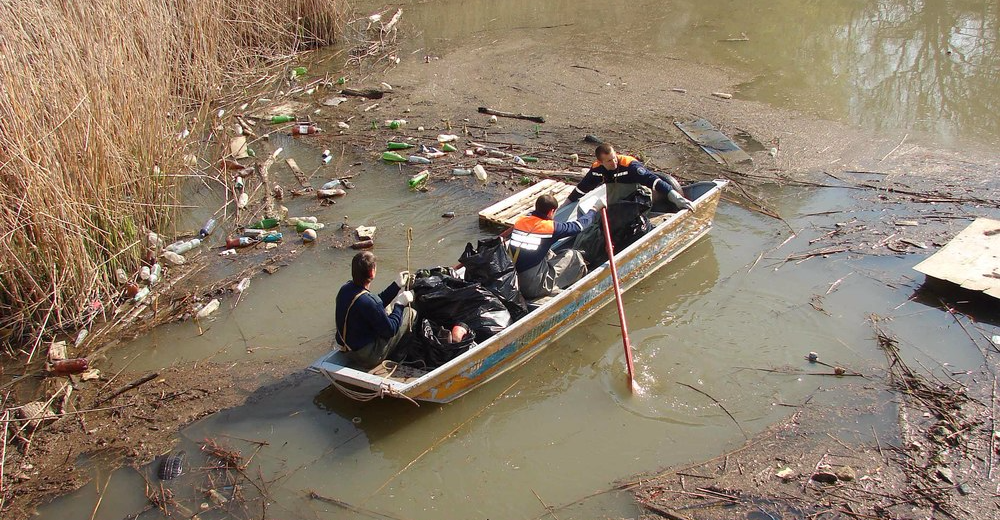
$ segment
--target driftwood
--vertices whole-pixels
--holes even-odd
[[[286,163],[292,171],[294,175],[304,192],[311,192],[313,189],[307,178],[293,158],[286,159]]]
[[[521,114],[523,113],[517,113],[507,112],[491,109],[487,107],[479,107],[477,112],[491,115],[495,115],[499,117],[515,118],[527,120],[539,123],[544,123],[546,118],[544,116]]]
[[[153,372],[126,385],[105,398],[99,400],[95,402],[95,406],[98,406],[113,399],[154,379],[159,376],[159,372]]]
[[[380,99],[386,94],[382,90],[374,88],[357,89],[353,88],[345,88],[341,90],[341,95],[363,97],[369,99]]]
[[[581,179],[585,176],[587,169],[546,170],[536,169],[514,166],[516,167],[512,167],[512,171],[519,174],[543,177],[573,179],[577,180]]]

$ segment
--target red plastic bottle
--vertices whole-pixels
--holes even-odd
[[[319,133],[321,130],[312,123],[299,123],[292,127],[291,135],[307,135]]]
[[[76,358],[74,359],[59,360],[52,363],[50,368],[50,372],[55,375],[70,375],[82,373],[89,368],[89,361],[85,358]]]
[[[237,248],[246,247],[255,244],[257,241],[249,237],[238,237],[234,238],[228,238],[226,242],[226,247],[231,248]]]

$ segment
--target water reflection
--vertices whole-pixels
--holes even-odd
[[[1000,36],[1000,5],[991,0],[962,0],[944,3],[915,0],[856,0],[818,3],[799,0],[778,0],[766,3],[719,0],[670,2],[651,0],[621,3],[609,10],[606,2],[583,0],[576,2],[416,2],[407,7],[408,19],[422,30],[404,43],[411,50],[444,55],[470,39],[485,45],[513,36],[548,48],[561,48],[594,56],[615,56],[616,64],[607,68],[605,81],[614,79],[614,67],[668,66],[669,59],[678,57],[733,67],[756,78],[740,89],[740,95],[880,130],[925,132],[931,139],[951,144],[961,138],[995,143],[1000,140],[1000,108],[997,88],[1000,65],[997,41]],[[627,30],[595,30],[599,21],[606,27],[627,27]],[[746,35],[748,41],[724,41]]]

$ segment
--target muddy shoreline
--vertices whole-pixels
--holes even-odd
[[[941,246],[974,215],[996,214],[997,202],[980,194],[997,192],[1000,177],[981,173],[997,171],[997,159],[970,149],[961,153],[906,144],[902,136],[883,136],[739,98],[736,86],[749,80],[731,71],[674,58],[661,72],[625,68],[609,75],[604,64],[616,57],[612,51],[576,56],[543,53],[530,39],[485,47],[461,48],[426,62],[410,60],[382,75],[367,77],[366,84],[390,83],[394,88],[372,111],[364,111],[371,104],[353,101],[324,111],[317,123],[331,129],[344,120],[408,118],[406,131],[365,132],[361,123],[340,135],[333,133],[316,138],[317,148],[347,149],[373,162],[387,140],[403,137],[430,139],[442,132],[460,133],[463,139],[490,142],[508,150],[541,156],[540,168],[557,169],[572,167],[571,153],[587,159],[594,146],[581,140],[585,134],[597,135],[686,181],[728,176],[741,186],[730,193],[733,200],[759,211],[769,211],[768,186],[799,183],[802,189],[843,189],[857,194],[858,212],[830,227],[828,236],[801,250],[777,252],[789,261],[819,261],[832,255],[903,255]],[[34,434],[26,453],[9,450],[5,487],[12,497],[4,512],[10,518],[27,518],[40,503],[84,485],[87,477],[73,466],[76,456],[112,453],[119,464],[140,466],[169,450],[178,432],[190,423],[222,409],[238,406],[273,388],[293,383],[309,360],[284,358],[228,364],[188,363],[159,370],[156,377],[105,402],[107,395],[150,374],[124,371],[112,381],[76,382],[63,416]],[[753,506],[783,500],[800,510],[807,508],[784,495],[782,485],[803,489],[798,501],[829,502],[828,488],[801,485],[813,458],[780,456],[797,476],[787,482],[775,482],[772,452],[780,445],[796,453],[820,454],[849,448],[860,461],[851,464],[859,478],[878,473],[880,482],[903,490],[913,475],[899,465],[904,456],[886,457],[886,447],[914,436],[897,430],[898,438],[881,438],[882,450],[872,448],[872,437],[830,439],[823,433],[853,417],[843,411],[821,411],[815,419],[804,406],[804,413],[756,438],[747,450],[720,470],[716,460],[657,476],[652,482],[643,479],[636,492],[639,502],[671,512],[692,503],[666,493],[667,488],[689,492],[678,471],[700,473],[695,479],[716,482],[723,502],[748,500]],[[718,166],[671,124],[694,115],[707,118],[727,134],[744,133],[765,147],[752,153],[754,166],[733,169]],[[485,187],[443,173],[466,162],[461,159],[442,164],[433,181],[466,183],[469,189],[499,195],[520,189],[521,176],[506,168],[491,170],[491,183]],[[479,105],[547,115],[545,125],[503,118],[493,125],[475,111]],[[871,397],[851,404],[858,413],[885,404],[878,380],[859,394]],[[984,513],[992,508],[985,488],[956,506]],[[856,493],[851,500],[862,505],[853,515],[874,515],[880,500]],[[969,447],[968,455],[983,457],[981,443]],[[302,100],[317,106],[329,91]],[[737,98],[722,100],[711,92],[736,92]],[[746,479],[743,471],[754,466],[760,478]],[[991,402],[980,384],[976,400]],[[504,60],[511,55],[529,55],[532,60]],[[917,219],[920,226],[899,225],[900,221]],[[981,476],[982,464],[964,477]],[[77,413],[104,406],[107,410]],[[804,442],[789,447],[788,439]],[[985,413],[974,408],[967,415]]]

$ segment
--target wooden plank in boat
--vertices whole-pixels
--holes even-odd
[[[560,204],[565,201],[576,186],[551,179],[543,179],[532,186],[486,208],[479,212],[480,219],[490,223],[506,227],[513,226],[518,218],[529,213],[533,210],[536,199],[543,194],[552,194]]]
[[[927,276],[952,282],[968,290],[982,292],[994,298],[1000,298],[1000,220],[978,218],[939,251],[913,268]]]

